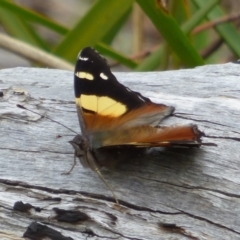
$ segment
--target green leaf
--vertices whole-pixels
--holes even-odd
[[[50,50],[47,44],[42,40],[32,28],[31,26],[30,26],[24,21],[16,16],[16,15],[5,9],[1,9],[1,4],[0,7],[0,21],[4,27],[6,31],[15,37],[31,44],[39,47],[46,50]]]
[[[178,23],[180,25],[186,21],[191,15],[189,8],[189,4],[184,0],[180,0],[176,1],[174,0],[170,0],[168,4],[168,7],[169,11],[171,14],[175,19]]]
[[[146,1],[144,0],[137,0],[137,2],[148,16],[172,49],[177,55],[181,60],[185,66],[189,67],[193,67],[204,64],[202,59],[194,48],[185,34],[181,30],[177,23],[174,19],[161,5],[159,1],[151,0]]]
[[[55,50],[56,54],[66,59],[74,62],[79,50],[86,46],[93,46],[102,39],[106,36],[111,29],[119,20],[131,7],[134,0],[123,0],[119,1],[107,0],[97,0],[88,12],[76,25],[66,36],[63,40],[57,47]]]
[[[0,8],[4,8],[4,9],[8,10],[8,12],[12,13],[16,16],[20,17],[25,20],[40,24],[41,25],[46,27],[60,34],[65,34],[68,32],[68,28],[65,27],[57,23],[51,19],[38,13],[34,11],[17,5],[8,1],[0,0],[1,4],[0,3]]]
[[[158,68],[161,63],[163,54],[163,45],[161,45],[161,46],[151,54],[134,69],[136,71],[152,71]]]
[[[200,9],[196,12],[194,13],[193,17],[183,24],[181,28],[184,34],[189,34],[192,30],[207,14],[210,11],[214,8],[219,1],[220,0],[212,0],[207,3]],[[154,70],[155,69],[161,64],[161,60],[163,60],[163,49],[165,48],[165,44],[164,46],[159,47],[159,49],[144,60],[135,70],[140,71]]]
[[[228,22],[220,25],[217,25],[215,28],[218,33],[225,41],[225,42],[229,47],[236,55],[236,56],[240,57],[240,34],[237,28],[231,23]],[[220,17],[225,16],[225,15],[222,9],[218,6],[217,6],[207,15],[207,19],[209,20],[213,20]],[[194,3],[199,7],[201,7],[208,3],[209,0],[194,0]]]
[[[209,1],[205,3],[207,4],[202,5],[202,6],[199,10],[194,13],[190,20],[183,24],[181,28],[184,33],[188,35],[193,29],[195,27],[200,23],[213,8],[215,8],[220,1],[221,0],[207,0]]]
[[[111,28],[101,41],[106,44],[111,44],[114,38],[119,32],[121,28],[128,18],[131,12],[131,8],[129,8],[129,10],[124,14],[123,15]]]
[[[100,53],[106,56],[108,56],[114,59],[120,63],[130,68],[134,68],[137,67],[138,64],[134,61],[131,60],[119,53],[114,50],[107,45],[103,43],[98,43],[95,47]]]

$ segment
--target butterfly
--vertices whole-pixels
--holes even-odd
[[[198,147],[202,145],[201,137],[205,134],[198,129],[197,125],[191,124],[187,125],[159,126],[159,122],[174,113],[174,107],[163,104],[155,103],[137,92],[133,91],[119,82],[111,71],[106,59],[104,58],[91,47],[86,47],[78,55],[74,73],[74,83],[75,99],[79,121],[81,129],[81,135],[78,135],[70,142],[75,151],[75,159],[79,158],[82,165],[96,171],[100,177],[112,192],[115,198],[114,192],[106,182],[100,172],[100,165],[96,153],[102,149],[164,147],[175,146]]]

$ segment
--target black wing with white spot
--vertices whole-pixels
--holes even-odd
[[[97,131],[103,133],[103,132],[121,128],[125,128],[143,125],[151,125],[155,126],[165,117],[171,114],[174,110],[174,108],[163,104],[154,103],[139,93],[131,90],[118,82],[116,78],[112,73],[105,59],[98,54],[94,49],[88,47],[85,48],[79,53],[75,69],[74,86],[79,119],[82,131],[85,136],[96,136]]]
[[[92,98],[91,96],[102,97],[106,97],[125,106],[127,111],[138,108],[144,105],[145,103],[150,101],[149,99],[143,96],[139,93],[131,91],[131,90],[118,82],[116,78],[112,73],[105,59],[98,54],[95,50],[89,47],[85,47],[79,54],[76,65],[75,70],[75,82],[74,80],[75,97],[80,99],[81,95],[90,96],[86,98],[89,102]],[[82,101],[82,106],[85,110],[85,104]],[[86,109],[87,110],[92,110],[94,107],[91,109]]]

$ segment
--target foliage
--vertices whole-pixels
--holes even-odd
[[[86,46],[91,45],[101,53],[134,70],[143,71],[171,68],[176,68],[180,66],[191,67],[202,65],[207,59],[215,59],[210,57],[218,51],[214,48],[214,44],[220,43],[226,45],[230,49],[230,53],[238,59],[240,56],[240,35],[236,26],[232,22],[227,22],[217,25],[212,24],[210,28],[206,27],[205,31],[196,34],[196,27],[200,24],[208,24],[226,15],[223,9],[219,4],[219,0],[182,0],[176,1],[172,0],[166,8],[163,4],[163,1],[151,0],[123,0],[119,1],[105,0],[96,0],[85,15],[79,19],[73,27],[68,28],[51,19],[25,7],[16,4],[9,0],[0,0],[0,22],[5,30],[9,35],[34,47],[40,50],[66,60],[71,63],[74,63],[79,50]],[[151,21],[164,40],[159,43],[143,60],[139,61],[134,60],[113,49],[111,46],[112,41],[117,34],[120,34],[122,27],[132,12],[133,4],[138,4]],[[36,29],[36,25],[44,27],[60,35],[62,40],[53,45],[46,40]]]

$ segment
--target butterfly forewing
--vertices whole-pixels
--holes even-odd
[[[75,78],[74,83],[76,102],[78,109],[78,113],[82,119],[80,122],[85,122],[85,126],[89,134],[92,133],[100,132],[118,128],[122,128],[145,125],[156,125],[165,117],[171,114],[174,110],[174,108],[166,105],[153,103],[147,98],[138,93],[131,90],[118,82],[115,76],[111,72],[106,60],[99,55],[96,51],[89,47],[82,50],[78,57],[75,72]]]

